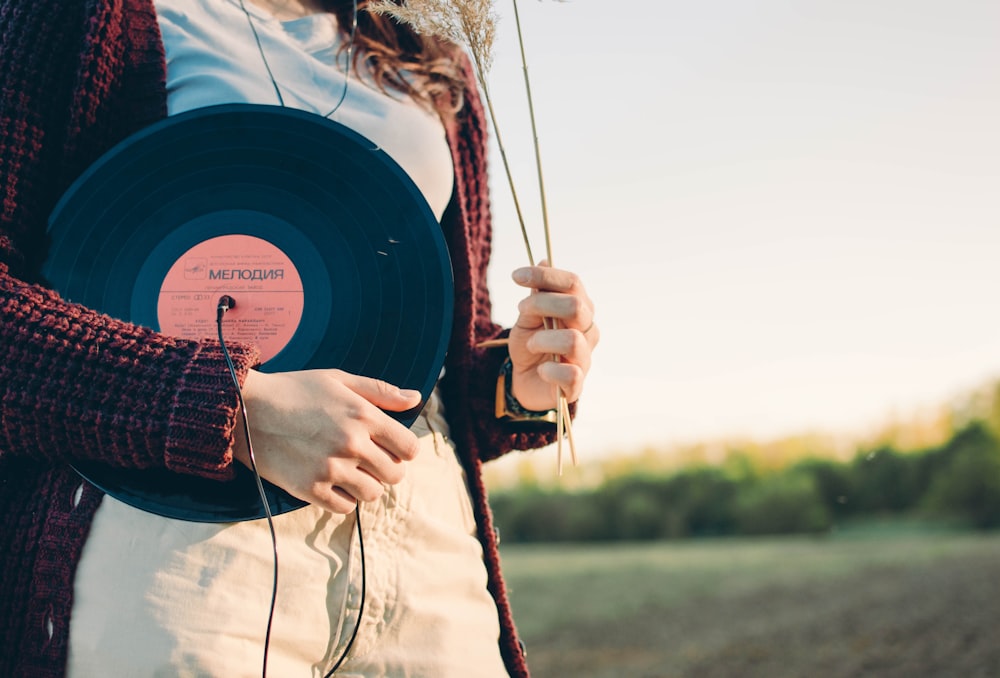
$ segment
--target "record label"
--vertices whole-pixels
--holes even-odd
[[[228,340],[257,344],[265,362],[279,353],[292,339],[302,319],[304,306],[304,290],[301,277],[293,261],[285,252],[264,239],[242,234],[231,234],[208,239],[187,250],[168,271],[159,291],[157,310],[160,330],[176,336],[195,339],[213,336],[216,331],[216,308],[221,295],[228,294],[237,304],[226,314],[224,336]]]

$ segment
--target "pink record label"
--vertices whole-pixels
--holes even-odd
[[[226,293],[237,302],[223,317],[223,336],[228,341],[256,344],[262,350],[262,360],[266,361],[278,354],[291,340],[302,318],[304,305],[303,282],[291,259],[281,250],[269,242],[252,236],[236,234],[216,237],[197,244],[182,255],[169,270],[161,286],[157,310],[160,330],[167,334],[193,339],[217,336],[216,318],[219,298]]]

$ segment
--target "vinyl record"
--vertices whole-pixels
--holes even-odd
[[[423,196],[405,172],[372,142],[342,125],[310,113],[275,106],[227,105],[195,110],[163,120],[126,139],[93,164],[64,195],[50,217],[51,250],[43,274],[65,298],[122,319],[185,338],[216,337],[216,311],[221,294],[233,296],[237,305],[223,317],[226,341],[251,341],[262,347],[264,372],[336,367],[420,391],[426,403],[443,364],[452,322],[453,286],[449,255],[441,230]],[[195,521],[228,522],[264,516],[255,480],[239,463],[236,480],[224,483],[161,471],[135,471],[82,462],[75,466],[84,477],[112,496],[141,509],[169,517]],[[265,485],[273,513],[300,508],[304,503],[269,484]],[[410,426],[421,409],[389,414]]]

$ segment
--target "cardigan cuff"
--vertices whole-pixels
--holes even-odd
[[[192,360],[179,382],[168,423],[165,464],[168,470],[214,479],[225,480],[234,476],[232,443],[239,407],[237,393],[220,345],[206,342]],[[246,345],[227,345],[241,385],[249,369],[260,362],[259,349]]]

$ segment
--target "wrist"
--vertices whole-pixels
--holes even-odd
[[[495,414],[498,419],[513,422],[527,422],[555,424],[557,419],[556,409],[542,410],[529,410],[522,405],[513,394],[512,388],[513,382],[513,366],[509,356],[502,364],[496,385]]]

